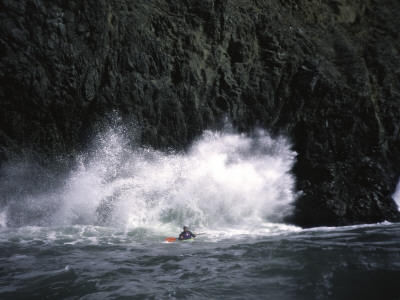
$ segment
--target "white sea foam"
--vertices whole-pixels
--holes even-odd
[[[120,130],[111,130],[100,139],[93,152],[82,157],[82,164],[71,176],[61,196],[61,206],[51,222],[58,225],[77,224],[90,224],[120,226],[131,228],[148,228],[169,230],[186,223],[199,228],[256,226],[266,222],[281,222],[283,216],[289,212],[294,198],[294,179],[290,172],[295,158],[295,153],[291,150],[288,141],[283,138],[272,139],[265,131],[259,131],[252,136],[238,134],[206,131],[186,153],[166,153],[147,148],[140,148],[131,149]]]
[[[7,227],[7,212],[8,211],[4,210],[0,212],[0,228],[4,228]]]
[[[78,166],[71,174],[62,188],[42,194],[28,195],[11,203],[12,211],[9,216],[17,216],[18,225],[62,226],[79,225],[102,226],[119,228],[138,236],[144,236],[152,232],[175,232],[185,223],[199,230],[229,228],[234,231],[243,232],[256,228],[261,233],[271,232],[276,229],[271,223],[281,223],[284,216],[291,212],[291,203],[295,200],[294,179],[291,171],[296,155],[288,141],[282,137],[272,138],[266,131],[260,130],[250,135],[207,131],[185,152],[165,152],[143,147],[132,147],[129,140],[125,136],[123,127],[109,130],[96,140],[91,151],[81,156]],[[0,217],[0,226],[5,226],[8,214],[2,213]]]

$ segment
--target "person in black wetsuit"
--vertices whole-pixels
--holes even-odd
[[[180,240],[191,239],[196,237],[196,234],[194,234],[190,231],[188,230],[188,226],[185,225],[183,228],[184,231],[180,234],[178,239]]]

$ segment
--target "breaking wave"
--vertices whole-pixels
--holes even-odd
[[[23,190],[24,186],[29,185],[35,176],[35,168],[27,168],[26,164],[18,167],[4,167],[1,174],[8,179],[2,185],[3,194],[2,209],[0,213],[0,226],[20,226],[33,225],[42,226],[93,225],[132,228],[145,227],[180,226],[184,223],[203,228],[228,227],[243,228],[249,226],[256,226],[263,223],[282,222],[283,217],[290,213],[292,203],[296,196],[294,190],[294,178],[291,171],[296,155],[291,149],[290,143],[284,137],[272,138],[266,131],[260,130],[250,135],[227,132],[206,131],[186,152],[164,152],[144,147],[132,147],[121,128],[109,130],[96,140],[93,150],[79,157],[78,167],[65,179],[61,187],[51,188],[44,192],[16,193],[18,185]],[[49,176],[42,176],[42,183],[33,185],[49,185]]]

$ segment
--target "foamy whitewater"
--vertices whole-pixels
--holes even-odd
[[[65,178],[65,173],[53,168],[44,169],[32,160],[6,163],[0,171],[0,299],[7,299],[289,299],[400,299],[398,280],[400,276],[400,226],[388,223],[334,228],[317,228],[305,230],[283,223],[283,217],[291,213],[291,204],[296,198],[292,168],[296,156],[286,138],[273,138],[266,132],[261,130],[251,135],[207,131],[185,152],[164,152],[142,147],[133,147],[126,128],[115,127],[98,137],[90,150],[80,156],[75,168]],[[188,224],[193,232],[202,233],[192,242],[165,243],[165,237],[178,237],[183,224]]]
[[[400,212],[400,180],[396,188],[395,194],[393,195],[393,199],[394,199],[398,207],[398,208]]]
[[[290,144],[283,138],[272,139],[267,132],[260,130],[251,136],[242,134],[206,131],[186,153],[166,153],[143,147],[130,148],[121,128],[111,129],[97,140],[91,152],[81,156],[79,166],[72,173],[61,190],[47,192],[34,197],[30,195],[13,201],[23,202],[27,205],[14,207],[12,203],[2,209],[2,226],[7,223],[7,213],[18,208],[20,216],[26,206],[26,214],[41,216],[37,219],[25,216],[28,221],[25,225],[45,225],[50,226],[79,224],[131,228],[143,227],[166,231],[187,224],[203,229],[227,228],[241,230],[260,227],[272,222],[282,222],[282,218],[290,212],[291,204],[295,200],[294,187],[294,179],[290,172],[296,155],[290,148]]]

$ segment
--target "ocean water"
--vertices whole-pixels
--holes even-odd
[[[129,144],[123,127],[109,130],[95,140],[91,150],[81,155],[75,168],[64,178],[57,178],[57,173],[41,169],[31,162],[14,162],[1,167],[0,200],[0,299],[356,299],[400,299],[400,225],[387,223],[346,227],[303,229],[283,223],[284,217],[291,212],[291,205],[301,191],[294,191],[295,178],[290,172],[297,155],[284,137],[272,138],[266,131],[256,131],[252,136],[233,133],[205,132],[186,153],[162,152]],[[183,224],[188,224],[193,232],[202,233],[192,242],[165,243],[165,237],[178,237]]]
[[[0,299],[247,299],[400,299],[399,281],[400,277],[400,226],[395,224],[382,224],[337,228],[322,228],[306,230],[274,224],[258,230],[258,234],[217,231],[198,236],[194,242],[183,242],[167,243],[163,242],[164,235],[144,230],[119,231],[111,228],[86,225],[62,227],[24,227],[17,229],[2,229],[0,246]]]

